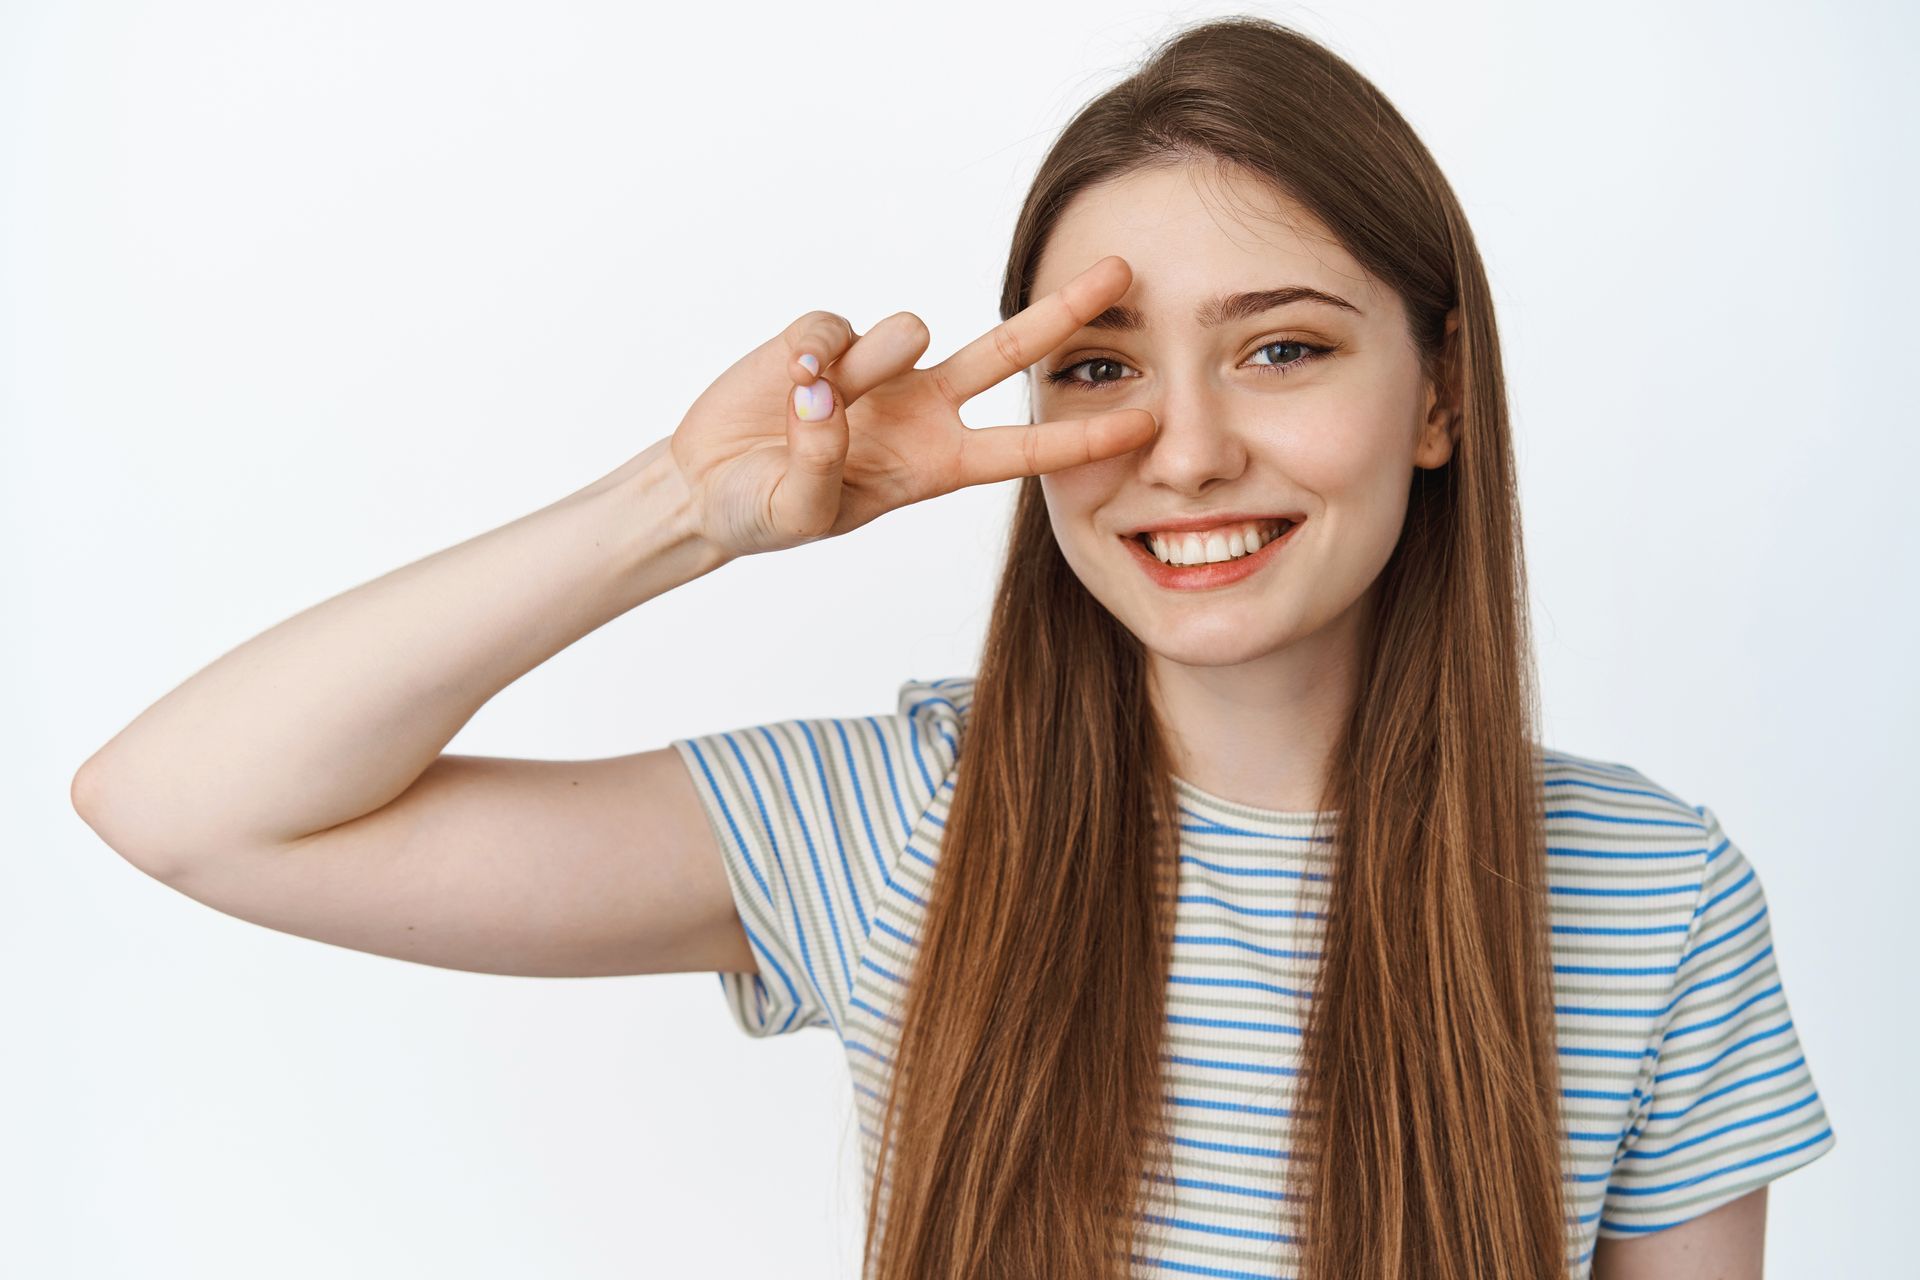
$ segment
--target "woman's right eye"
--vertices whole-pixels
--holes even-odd
[[[1070,383],[1081,387],[1107,384],[1125,379],[1117,377],[1082,379],[1074,376],[1073,371],[1085,366],[1107,366],[1115,368],[1128,368],[1122,362],[1108,357],[1092,357],[1060,368],[1045,375],[1046,381],[1051,384],[1063,384]]]

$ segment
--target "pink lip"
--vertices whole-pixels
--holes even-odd
[[[1138,537],[1121,535],[1121,540],[1148,575],[1160,586],[1177,590],[1208,590],[1232,584],[1249,576],[1278,556],[1305,521],[1296,520],[1280,537],[1262,545],[1257,552],[1231,560],[1191,566],[1176,566],[1162,562]]]

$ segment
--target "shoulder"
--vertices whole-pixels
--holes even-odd
[[[1808,1066],[1779,970],[1769,906],[1760,873],[1722,827],[1718,814],[1626,764],[1550,749],[1545,755],[1548,879],[1553,896],[1554,970],[1566,1051],[1598,1061],[1640,1059],[1635,1077],[1581,1096],[1625,1103],[1624,1126],[1608,1167],[1598,1237],[1642,1237],[1698,1218],[1834,1148],[1836,1140]]]
[[[960,741],[971,708],[975,679],[969,674],[934,679],[910,678],[901,683],[897,691],[896,715],[913,726],[918,736],[935,738],[957,756]]]
[[[1541,752],[1544,799],[1549,829],[1581,825],[1618,833],[1668,831],[1704,835],[1709,811],[1684,799],[1676,791],[1629,764],[1546,746]]]
[[[1761,875],[1709,806],[1692,802],[1630,765],[1549,748],[1544,754],[1547,877],[1557,948],[1592,949],[1613,938],[1630,938],[1640,950],[1642,970],[1579,969],[1583,973],[1662,975],[1678,987],[1700,980],[1705,966],[1731,958],[1756,962],[1772,950],[1768,907]]]
[[[909,678],[897,685],[893,711],[833,716],[804,716],[720,730],[673,740],[697,780],[704,779],[718,796],[731,792],[746,800],[750,809],[767,809],[779,802],[801,811],[827,804],[860,808],[870,803],[887,807],[908,827],[950,783],[971,698],[971,678],[949,677],[938,679]]]
[[[1714,835],[1711,813],[1632,765],[1554,747],[1541,751],[1548,880],[1556,913],[1571,932],[1582,932],[1577,926],[1621,925],[1629,915],[1656,936],[1671,934],[1675,943],[1685,937],[1706,883]]]
[[[910,678],[898,684],[892,715],[861,717],[858,723],[876,749],[869,768],[876,783],[886,786],[916,814],[922,813],[951,788],[972,693],[972,677]]]
[[[720,973],[736,1024],[756,1037],[816,1026],[845,1029],[855,1006],[861,955],[890,896],[899,889],[898,868],[950,787],[971,682],[911,679],[897,686],[892,711],[768,720],[671,740],[692,776],[721,853],[730,892],[756,963],[753,973]]]

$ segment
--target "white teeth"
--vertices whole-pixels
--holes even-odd
[[[1166,564],[1188,565],[1226,561],[1257,550],[1284,531],[1285,523],[1276,521],[1232,527],[1208,532],[1204,538],[1198,533],[1179,535],[1148,534],[1148,543],[1156,557]]]

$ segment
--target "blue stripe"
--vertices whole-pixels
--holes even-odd
[[[1701,1021],[1670,1029],[1664,1038],[1666,1042],[1721,1026],[1759,1001],[1782,994],[1783,989],[1780,984],[1776,984],[1756,993],[1724,1013]],[[1748,1040],[1735,1043],[1743,1044],[1752,1042]],[[1690,1072],[1700,1068],[1688,1068]]]
[[[1202,1059],[1189,1056],[1162,1054],[1163,1059],[1181,1065],[1264,1074],[1294,1076],[1299,1073],[1295,1068],[1217,1059]]]
[[[901,790],[900,781],[887,740],[888,736],[874,717],[867,717],[866,722],[873,732],[873,739],[878,747],[895,814],[903,840],[911,835],[912,825]],[[883,864],[882,871],[884,880],[887,873]]]
[[[1549,885],[1549,893],[1569,896],[1636,897],[1671,896],[1678,894],[1693,894],[1698,892],[1701,886],[1697,883],[1634,889],[1607,889]]]
[[[1309,999],[1311,994],[1302,989],[1285,987],[1253,979],[1193,976],[1172,972],[1169,976],[1169,985],[1191,985],[1254,989],[1299,999]]]
[[[1292,1109],[1260,1106],[1254,1104],[1195,1098],[1177,1095],[1168,1095],[1167,1100],[1178,1106],[1182,1106],[1272,1117],[1291,1117]]]
[[[1545,812],[1548,817],[1554,819],[1579,819],[1629,825],[1672,827],[1698,831],[1700,824],[1698,817],[1689,811],[1682,809],[1676,811],[1686,816],[1674,818],[1655,818],[1636,815],[1610,814],[1592,810],[1549,806]],[[1701,850],[1691,850],[1692,854]]]
[[[1647,1117],[1649,1121],[1683,1118],[1700,1106],[1743,1088],[1775,1078],[1802,1067],[1805,1062],[1804,1056],[1797,1056],[1788,1063],[1735,1080],[1710,1092],[1701,1095],[1683,1107],[1666,1111],[1649,1111]]]
[[[1547,845],[1546,850],[1547,856],[1578,857],[1634,861],[1691,861],[1699,856],[1702,851],[1697,849],[1669,851],[1613,851],[1590,849],[1577,846]]]
[[[1179,858],[1180,863],[1186,865],[1196,865],[1213,872],[1237,876],[1322,881],[1328,878],[1322,874],[1304,872],[1287,868],[1263,867],[1236,867],[1210,862],[1192,855],[1182,854]]]
[[[1660,1195],[1686,1189],[1722,1176],[1774,1160],[1819,1143],[1832,1135],[1832,1129],[1828,1127],[1800,1142],[1766,1152],[1751,1158],[1715,1168],[1689,1178],[1650,1187],[1609,1187],[1608,1196],[1628,1196]],[[1637,1230],[1642,1228],[1625,1226],[1617,1223],[1605,1223],[1626,1230]]]
[[[1291,1278],[1277,1278],[1265,1272],[1249,1272],[1214,1266],[1183,1263],[1162,1259],[1151,1259],[1138,1254],[1129,1254],[1129,1260],[1153,1265],[1160,1270],[1215,1278],[1215,1280],[1291,1280]]]
[[[749,869],[770,907],[773,900],[771,888],[759,869],[749,846],[720,789],[704,753],[695,745],[693,749],[708,785],[711,802],[721,813],[734,839],[741,859]],[[742,925],[750,942],[785,985],[791,1000],[796,1006],[804,1002],[788,972],[768,945],[747,927],[743,918]],[[742,771],[757,802],[759,797],[757,788],[741,757]],[[808,973],[815,991],[819,993],[819,984],[812,974],[811,965],[807,963]],[[739,758],[739,751],[730,734],[724,738]],[[804,931],[798,929],[797,914],[795,920],[796,933],[802,937],[804,962]],[[770,845],[777,863],[779,859],[777,845]],[[765,807],[760,805],[764,821]],[[785,875],[783,865],[781,871],[784,883]]]
[[[1818,1094],[1810,1091],[1798,1100],[1785,1106],[1715,1128],[1656,1150],[1643,1150],[1638,1145],[1622,1154],[1624,1159],[1660,1160],[1685,1149],[1751,1126],[1773,1120],[1818,1103]]]
[[[1274,1231],[1248,1228],[1231,1227],[1198,1222],[1190,1219],[1165,1217],[1158,1215],[1139,1213],[1135,1217],[1159,1225],[1171,1226],[1177,1229],[1238,1239],[1256,1240],[1271,1243],[1277,1243],[1294,1238]]]
[[[1320,919],[1324,913],[1304,909],[1264,908],[1230,902],[1215,896],[1202,894],[1179,894],[1175,900],[1179,903],[1190,903],[1219,906],[1236,914],[1265,918],[1291,918]]]
[[[1178,1015],[1170,1015],[1165,1019],[1169,1024],[1198,1026],[1220,1029],[1235,1029],[1296,1035],[1303,1034],[1300,1028],[1285,1024]]]
[[[1702,979],[1683,990],[1669,1003],[1669,1011],[1688,1000],[1702,990],[1732,981],[1773,954],[1773,946],[1769,944],[1735,967],[1712,977]]]
[[[829,888],[811,827],[806,818],[805,807],[794,787],[793,776],[784,753],[770,731],[763,727],[760,731],[777,764],[792,807],[791,811],[803,837],[818,893],[818,900],[825,908],[833,942],[841,965],[843,991],[850,989],[852,984],[851,964],[834,903],[834,896]],[[798,726],[818,761],[818,748],[811,730],[803,721]],[[800,924],[797,899],[790,899],[796,932],[805,943],[805,930]],[[827,1004],[837,1027],[839,1018],[832,1011],[833,1000],[822,990],[823,1003]],[[822,796],[823,806],[831,813],[830,799]],[[770,820],[766,825],[770,842],[774,839]],[[834,825],[837,834],[837,820]]]
[[[1264,955],[1292,959],[1318,959],[1320,952],[1293,950],[1262,945],[1247,940],[1228,937],[1197,934],[1176,934],[1173,939],[1176,945],[1183,942],[1194,946],[1226,946]]]

